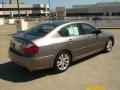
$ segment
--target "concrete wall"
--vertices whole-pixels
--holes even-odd
[[[120,19],[118,20],[116,19],[116,20],[112,20],[112,19],[111,20],[109,19],[109,20],[92,20],[90,19],[90,20],[87,20],[87,18],[86,17],[78,17],[76,18],[76,17],[66,17],[65,19],[67,20],[82,20],[82,21],[85,21],[90,23],[98,27],[120,27]],[[118,17],[116,17],[117,19]],[[115,18],[115,17],[114,18]],[[119,18],[120,18],[120,17]]]
[[[82,20],[86,19],[86,20],[90,19],[89,20],[94,18],[94,16],[81,16],[75,17],[77,16],[73,17],[65,17],[65,19],[72,20],[80,20],[78,19]],[[96,16],[98,17],[102,20],[120,20],[120,16]]]
[[[0,18],[0,25],[3,25],[4,23],[4,18]]]
[[[97,27],[109,27],[107,28],[112,27],[120,27],[120,20],[99,20],[95,21],[91,20],[84,20],[96,26]]]

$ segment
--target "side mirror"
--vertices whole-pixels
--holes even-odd
[[[99,29],[98,27],[97,30],[101,31],[100,27]]]
[[[97,30],[92,33],[97,35],[103,32],[99,30]]]

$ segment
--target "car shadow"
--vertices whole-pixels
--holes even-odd
[[[41,71],[34,71],[32,72],[15,64],[11,62],[6,62],[8,63],[0,64],[0,79],[2,79],[8,81],[15,82],[16,83],[23,82],[27,82],[35,79],[44,77],[49,75],[53,75],[55,73],[51,70],[53,69],[39,70]]]
[[[0,64],[0,79],[2,79],[7,81],[16,82],[14,83],[26,82],[34,80],[40,78],[51,75],[53,75],[58,74],[51,69],[48,69],[44,70],[34,71],[32,72],[15,64],[11,62],[7,62],[7,63]],[[76,61],[72,63],[72,65],[70,66],[72,66],[87,60],[91,60],[89,59],[100,54],[102,53],[97,53],[93,55],[92,55]]]

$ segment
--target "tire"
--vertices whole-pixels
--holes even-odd
[[[54,66],[54,70],[57,72],[63,72],[67,70],[70,65],[71,61],[71,59],[72,59],[70,54],[68,53],[70,52],[63,51],[61,52],[57,55],[57,56],[55,60]]]
[[[105,47],[105,52],[110,52],[112,50],[113,44],[113,40],[111,39],[109,39],[106,44]]]

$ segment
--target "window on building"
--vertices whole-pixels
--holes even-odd
[[[118,12],[114,12],[113,11],[112,16],[120,16],[120,12],[116,13]]]
[[[109,12],[108,13],[107,11],[106,16],[109,16]]]

